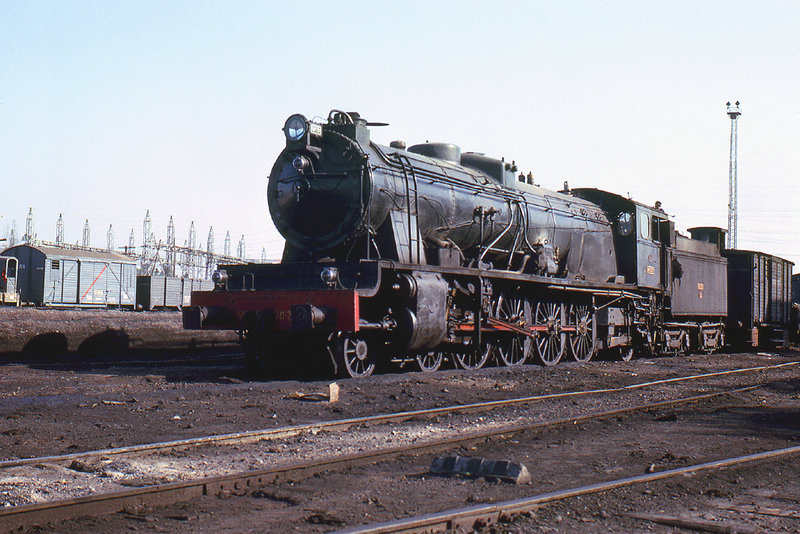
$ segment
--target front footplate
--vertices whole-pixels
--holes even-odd
[[[359,297],[356,291],[332,289],[328,290],[285,290],[192,292],[192,305],[183,309],[183,327],[190,330],[243,330],[257,321],[260,328],[271,331],[359,331]]]

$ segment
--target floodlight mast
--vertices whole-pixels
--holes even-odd
[[[741,114],[740,104],[737,100],[733,106],[727,101],[727,113],[731,120],[730,149],[729,172],[728,236],[728,249],[737,249],[737,228],[738,216],[737,207],[738,201],[737,194],[738,186],[737,179],[738,151],[738,119]]]

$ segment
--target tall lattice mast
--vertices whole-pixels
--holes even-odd
[[[83,230],[82,239],[82,247],[91,247],[90,231],[89,220],[86,218],[85,223]]]
[[[107,247],[106,247],[108,252],[114,252],[114,239],[113,224],[110,224],[107,233]]]
[[[738,188],[737,179],[738,151],[738,119],[741,114],[739,100],[733,106],[727,101],[727,113],[731,120],[730,149],[729,172],[728,236],[728,249],[737,249],[738,196],[737,193]]]
[[[223,254],[226,256],[230,256],[231,248],[231,242],[230,233],[231,232],[227,231],[224,243]]]
[[[59,215],[56,226],[56,241],[55,239],[56,244],[61,245],[64,243],[64,223],[62,214]]]
[[[176,270],[176,255],[175,248],[176,244],[175,235],[175,227],[173,218],[171,215],[170,217],[167,230],[166,263],[167,270],[166,274],[170,276],[175,276]]]
[[[244,233],[241,238],[237,247],[237,257],[242,260],[245,259],[246,253],[246,249],[245,238]]]
[[[196,268],[195,248],[197,247],[196,232],[194,221],[191,221],[189,231],[187,246],[187,267],[188,277],[193,278],[197,277]]]
[[[134,230],[132,227],[131,229],[128,242],[128,246],[126,250],[127,255],[128,254],[135,254],[135,239]]]
[[[206,278],[210,278],[214,270],[215,265],[214,260],[214,251],[215,247],[213,225],[209,230],[207,240],[207,247],[206,251],[207,255],[206,261],[205,276]]]
[[[141,256],[143,269],[149,268],[150,252],[150,248],[152,244],[150,238],[152,231],[151,229],[152,225],[149,210],[147,210],[143,223],[143,237],[142,252]]]
[[[29,208],[29,212],[26,218],[26,231],[23,237],[22,241],[26,243],[35,243],[34,218],[32,208]]]

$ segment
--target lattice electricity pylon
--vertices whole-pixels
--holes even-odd
[[[193,220],[190,224],[187,246],[189,253],[185,255],[186,263],[184,273],[187,277],[193,278],[197,277],[196,268],[197,263],[196,258],[197,254],[196,231]]]
[[[114,240],[113,225],[110,224],[107,233],[107,251],[110,252],[114,252]]]
[[[730,149],[729,172],[728,234],[728,249],[737,249],[738,219],[738,178],[737,174],[738,160],[738,119],[741,114],[738,100],[733,106],[727,101],[727,113],[731,120]]]
[[[238,244],[237,249],[237,257],[242,260],[244,260],[246,255],[246,249],[245,238],[244,234],[243,234]]]
[[[60,245],[64,243],[64,223],[62,214],[59,215],[56,226],[56,237],[55,242]]]
[[[85,222],[82,235],[82,247],[91,247],[90,231],[89,220],[86,218]]]
[[[214,226],[210,227],[207,239],[206,257],[205,272],[205,278],[210,279],[213,272],[216,268],[216,264],[214,260],[214,248],[215,248],[213,227]]]
[[[34,218],[32,208],[29,208],[29,212],[26,218],[26,230],[24,235],[21,242],[28,243],[35,243]]]
[[[149,270],[151,261],[151,254],[150,249],[153,244],[151,240],[152,231],[151,226],[151,220],[149,210],[147,210],[145,218],[143,222],[143,240],[141,256],[142,269],[147,275]]]
[[[176,269],[175,234],[175,229],[173,217],[170,215],[167,231],[166,253],[165,270],[165,274],[171,276],[175,276]]]

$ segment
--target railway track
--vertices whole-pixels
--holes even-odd
[[[642,382],[619,387],[605,388],[537,395],[509,399],[410,411],[312,423],[279,428],[248,431],[121,447],[42,457],[13,459],[0,461],[0,469],[44,463],[66,462],[76,460],[86,460],[93,457],[122,455],[213,444],[225,444],[230,445],[251,443],[264,440],[285,438],[305,434],[316,434],[323,431],[331,432],[343,431],[355,426],[364,425],[374,425],[411,420],[417,418],[429,418],[450,414],[483,412],[496,409],[534,403],[542,401],[597,395],[618,393],[655,387],[659,385],[679,383],[740,374],[800,367],[800,360],[778,364],[735,369]]]
[[[551,420],[491,428],[449,437],[361,452],[226,475],[153,485],[108,493],[0,509],[0,529],[7,530],[23,526],[63,520],[80,515],[96,515],[143,505],[165,504],[189,500],[200,495],[229,495],[244,494],[254,489],[279,480],[302,478],[317,473],[370,463],[410,454],[432,453],[450,449],[455,445],[475,442],[525,431],[612,417],[623,414],[658,409],[717,398],[734,393],[760,388],[770,383],[762,381],[747,386],[698,395],[694,395]],[[484,411],[512,404],[530,403],[542,400],[635,390],[665,384],[744,373],[790,368],[800,362],[788,362],[782,364],[738,369],[639,383],[621,387],[545,395],[360,418],[261,431],[232,434],[56,456],[5,461],[0,464],[0,468],[63,462],[93,457],[136,453],[214,443],[235,444],[307,433],[341,430],[361,425],[372,425],[421,417],[430,417],[447,413]]]
[[[747,455],[738,456],[684,467],[565,489],[487,505],[479,505],[454,509],[382,523],[340,530],[338,534],[384,534],[404,532],[423,532],[427,533],[444,531],[471,532],[477,525],[484,527],[497,524],[514,516],[537,509],[540,505],[570,498],[608,491],[633,485],[687,475],[704,471],[718,470],[756,462],[779,459],[800,454],[800,445]],[[717,532],[726,532],[726,530],[713,530]]]

